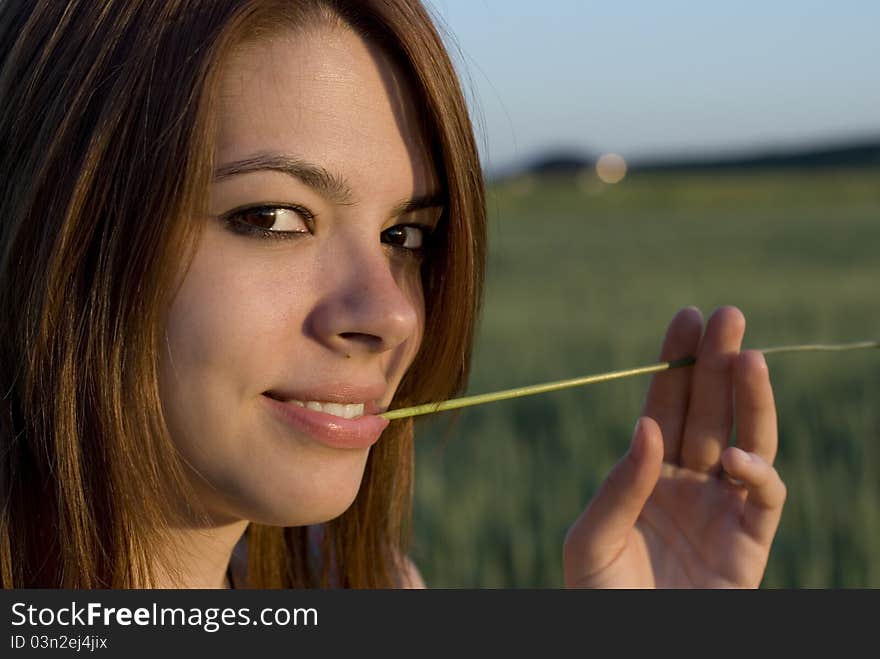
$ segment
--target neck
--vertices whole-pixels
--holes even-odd
[[[228,524],[198,528],[176,528],[171,530],[170,544],[157,571],[157,587],[162,588],[206,588],[221,589],[230,587],[227,577],[235,546],[242,537],[248,524],[247,520],[239,520]]]

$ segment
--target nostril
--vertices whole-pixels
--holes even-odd
[[[346,340],[370,345],[382,344],[382,338],[378,336],[366,333],[352,332],[341,332],[338,336]]]
[[[368,333],[354,332],[342,332],[337,334],[338,348],[347,358],[351,358],[352,354],[361,352],[366,353],[373,354],[382,352],[388,348],[386,341],[380,336]]]

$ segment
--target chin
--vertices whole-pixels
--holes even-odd
[[[262,491],[237,506],[241,517],[249,521],[271,526],[288,527],[309,525],[323,523],[338,517],[351,507],[359,491],[363,473],[362,469],[355,477],[337,478],[320,481],[302,482],[296,484],[282,496],[278,497],[278,490],[271,492]]]
[[[319,524],[337,518],[350,508],[356,496],[356,490],[353,495],[344,499],[335,496],[333,501],[323,501],[318,505],[311,506],[305,511],[296,510],[292,511],[290,507],[265,507],[259,510],[252,510],[245,516],[248,521],[270,526],[285,527],[292,527]]]

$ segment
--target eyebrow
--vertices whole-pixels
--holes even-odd
[[[278,171],[301,181],[332,202],[340,204],[349,204],[353,197],[350,187],[344,179],[333,174],[322,167],[302,160],[292,156],[281,154],[257,154],[247,158],[226,163],[217,168],[214,175],[214,180],[221,180],[233,176],[258,171]]]
[[[225,163],[215,170],[214,179],[218,181],[234,176],[259,171],[278,171],[301,181],[327,199],[340,205],[351,204],[354,195],[345,179],[330,172],[324,168],[291,155],[271,153],[260,153],[250,157]],[[432,192],[427,194],[414,197],[398,204],[392,209],[392,216],[395,217],[420,210],[445,207],[447,202],[446,195],[441,192]]]
[[[433,209],[435,208],[444,209],[447,203],[446,195],[440,192],[436,192],[418,196],[403,202],[394,207],[391,214],[392,217],[396,217],[421,210]]]

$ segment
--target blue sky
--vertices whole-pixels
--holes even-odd
[[[589,0],[426,0],[451,34],[460,54],[457,58],[477,121],[484,159],[489,169],[507,166],[548,148],[585,149],[591,152],[618,152],[631,160],[672,155],[716,155],[880,135],[880,0],[776,0],[754,1],[610,0],[602,3]]]

